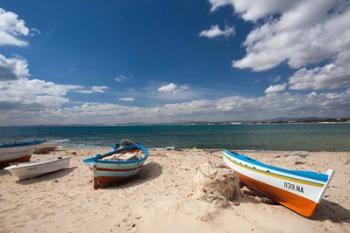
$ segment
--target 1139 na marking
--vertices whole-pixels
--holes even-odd
[[[286,182],[282,182],[284,183],[284,188],[291,190],[297,191],[303,193],[304,193],[304,189],[303,186],[293,184],[293,183]]]

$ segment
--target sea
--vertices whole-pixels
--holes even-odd
[[[251,124],[229,125],[225,124],[221,125],[144,125],[122,126],[50,126],[16,127],[0,127],[0,143],[5,143],[23,141],[34,139],[39,139],[60,140],[62,147],[69,147],[88,148],[93,147],[109,147],[125,138],[141,143],[150,148],[162,148],[172,146],[181,149],[187,148],[212,149],[257,150],[305,151],[350,151],[350,123],[323,124],[317,123],[309,124],[284,124]]]

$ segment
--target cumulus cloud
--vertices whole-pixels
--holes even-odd
[[[223,6],[230,5],[234,8],[237,13],[241,15],[242,18],[248,21],[255,21],[259,19],[268,15],[273,14],[280,13],[289,9],[300,2],[300,0],[291,1],[285,0],[267,0],[263,1],[257,0],[209,0],[212,6],[210,11],[214,11]]]
[[[265,94],[273,94],[285,91],[286,87],[286,83],[282,83],[284,84],[271,85],[265,90]]]
[[[110,124],[140,122],[149,123],[168,123],[182,121],[194,121],[243,120],[256,120],[269,119],[286,116],[291,117],[305,117],[309,116],[326,117],[342,117],[350,115],[350,89],[342,92],[336,92],[320,93],[312,92],[308,94],[302,94],[285,92],[256,97],[229,96],[217,99],[206,99],[144,107],[132,106],[127,106],[109,103],[86,103],[80,104],[70,107],[62,107],[57,109],[47,108],[42,109],[39,113],[28,109],[21,109],[21,118],[12,119],[11,117],[5,118],[6,114],[17,110],[15,109],[7,109],[2,116],[4,119],[0,124],[4,124],[4,122],[20,122],[20,124],[26,124],[38,121],[41,123],[51,124],[58,121],[67,124],[81,123],[84,124]]]
[[[158,90],[160,92],[171,93],[175,93],[175,92],[177,89],[178,88],[176,84],[172,83],[169,83],[169,84],[159,87]]]
[[[221,28],[217,25],[214,25],[209,28],[209,29],[201,31],[199,34],[199,36],[204,37],[206,37],[210,39],[218,37],[227,37],[234,36],[235,32],[235,31],[234,27],[226,27],[223,29],[219,29]]]
[[[337,9],[339,1],[329,1],[325,0],[317,1],[307,0],[309,1],[302,1],[286,11],[282,12],[280,17],[266,20],[266,22],[249,33],[244,43],[247,53],[244,58],[233,62],[233,66],[239,68],[250,68],[256,71],[268,70],[275,67],[285,60],[288,64],[291,68],[298,68],[305,65],[317,63],[334,56],[345,49],[349,49],[350,38],[347,36],[350,32],[349,24],[350,16],[350,10],[348,7],[342,10]]]
[[[34,108],[32,107],[39,108],[53,107],[55,108],[60,107],[64,104],[71,101],[66,97],[69,92],[86,93],[99,93],[104,92],[107,87],[101,86],[85,87],[81,85],[64,85],[37,79],[17,79],[19,80],[4,81],[0,81],[0,106],[7,106],[7,108],[12,108],[14,109],[19,108],[23,109],[25,107],[29,109]]]
[[[10,11],[6,11],[0,7],[0,46],[10,45],[17,46],[24,46],[28,43],[18,37],[25,36],[29,36],[30,31],[25,25],[24,21],[18,18],[18,15]],[[17,57],[8,58],[1,54],[0,55],[0,81],[7,80],[13,80],[21,78],[25,78],[29,76],[29,73],[27,61],[23,58]]]
[[[296,90],[309,89],[317,90],[321,89],[342,87],[344,85],[349,86],[350,72],[350,66],[346,65],[344,61],[349,61],[346,55],[350,53],[350,5],[348,1],[344,0],[337,0],[333,1],[323,0],[298,0],[294,1],[282,0],[270,0],[266,1],[252,0],[209,0],[212,6],[211,10],[214,11],[221,7],[228,5],[232,6],[235,12],[245,20],[256,23],[256,27],[249,33],[244,43],[246,50],[246,54],[243,58],[233,61],[232,65],[237,68],[249,68],[255,71],[262,71],[272,69],[285,61],[292,69],[298,69],[290,79],[291,88]],[[317,64],[330,60],[331,62],[323,66],[317,66]],[[305,68],[309,65],[316,65],[316,68]]]
[[[4,81],[0,82],[0,107],[5,105],[14,109],[20,108],[22,109],[25,107],[29,109],[35,108],[46,107],[59,107],[63,104],[69,102],[69,101],[65,96],[68,92],[72,90],[81,88],[81,86],[67,85],[59,85],[52,82],[46,82],[42,80],[34,79],[31,80],[27,79],[18,79],[20,80]]]
[[[5,80],[14,80],[16,79],[28,77],[29,75],[28,65],[26,60],[21,58],[7,58],[4,56],[0,54],[0,81]]]
[[[174,94],[188,89],[190,88],[186,85],[181,85],[179,86],[171,82],[171,83],[164,85],[158,88],[158,91],[164,93],[170,93]]]
[[[310,69],[303,68],[294,73],[289,79],[290,89],[299,90],[305,90],[310,89],[315,90],[326,89],[328,88],[333,89],[343,87],[350,87],[350,66],[349,68],[350,60],[350,51],[339,53],[334,62],[327,64],[323,66],[318,66],[314,68]]]
[[[30,32],[30,30],[26,27],[25,22],[24,20],[18,18],[18,15],[14,13],[9,11],[5,11],[4,9],[0,8],[0,46],[7,45],[19,46],[23,46],[27,45],[27,42],[19,38],[21,36],[28,36]]]

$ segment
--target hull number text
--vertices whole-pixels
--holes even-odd
[[[304,189],[303,186],[293,184],[288,182],[284,182],[284,188],[291,190],[297,191],[303,193],[304,193]]]

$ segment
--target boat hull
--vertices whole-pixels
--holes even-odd
[[[23,180],[26,179],[40,176],[60,170],[69,168],[70,164],[70,156],[65,158],[58,159],[46,161],[37,161],[25,163],[10,166],[4,169],[8,171],[12,174],[12,175],[17,176],[19,180]]]
[[[93,170],[94,180],[94,189],[104,188],[112,184],[113,183],[117,183],[121,181],[125,180],[130,177],[134,176],[139,173],[143,165],[143,162],[136,162],[138,163],[120,164],[104,164],[98,163],[94,166]]]
[[[298,213],[305,217],[309,217],[313,215],[315,211],[318,204],[308,199],[289,192],[275,187],[251,178],[242,174],[238,173],[241,182],[242,182],[250,188],[268,197],[277,202]]]
[[[314,172],[306,172],[310,175],[307,177],[297,176],[299,171],[284,172],[283,169],[275,169],[271,166],[264,167],[264,164],[261,163],[251,159],[253,162],[246,160],[242,160],[238,157],[233,156],[226,152],[224,154],[224,160],[226,164],[237,172],[241,181],[249,187],[294,211],[303,216],[308,217],[312,216],[316,209],[323,195],[325,190],[329,183],[333,174],[332,170],[328,176],[326,174],[316,174],[329,179],[321,180],[312,179],[313,176],[309,174]]]
[[[18,158],[2,161],[0,163],[0,168],[3,168],[11,164],[16,163],[26,162],[30,161],[31,155],[24,155]]]
[[[122,170],[118,169],[114,169],[107,170],[99,168],[95,168],[94,173],[94,189],[104,188],[110,186],[111,184],[120,182],[125,180],[138,174],[142,167],[142,165],[140,166],[136,166],[135,168]]]
[[[41,140],[35,140],[35,141],[20,143],[8,144],[4,144],[0,145],[0,166],[3,167],[8,165],[12,163],[21,162],[25,162],[30,160],[31,155],[34,151],[36,147],[40,145],[43,141]]]
[[[83,161],[89,168],[93,170],[94,189],[104,188],[107,187],[113,183],[116,183],[127,179],[139,173],[143,166],[149,154],[147,150],[143,145],[139,144],[134,144],[120,149],[116,148],[112,151],[106,153],[102,155],[97,155],[88,158]],[[122,160],[124,159],[107,159],[111,156],[117,156],[118,158],[122,158],[122,155],[126,153],[133,153],[138,152],[143,154],[140,158],[134,159],[136,158]]]
[[[26,147],[10,148],[0,148],[0,166],[4,166],[8,165],[12,163],[19,162],[25,162],[30,160],[31,155],[34,151],[35,147],[33,146],[24,146]]]

